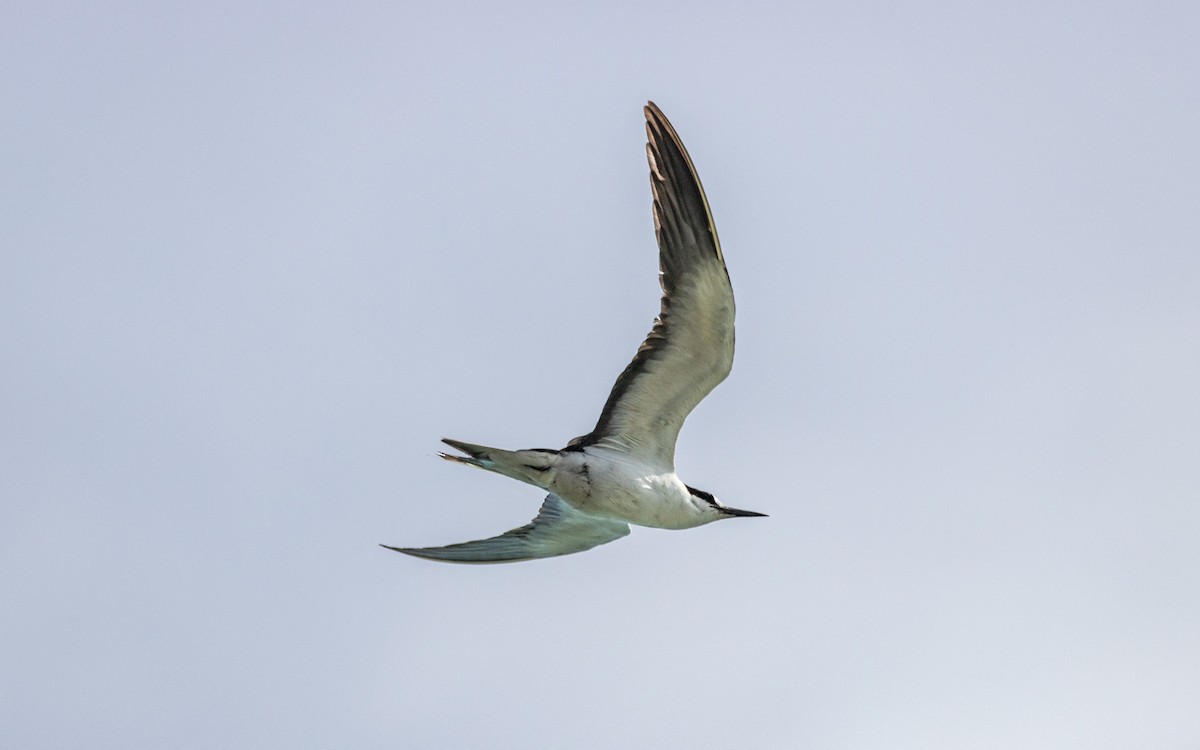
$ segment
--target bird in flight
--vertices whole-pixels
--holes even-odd
[[[628,535],[629,524],[668,529],[686,529],[729,518],[766,515],[727,507],[708,492],[685,485],[675,474],[674,456],[677,437],[687,415],[730,373],[734,354],[735,299],[710,210],[694,166],[672,125],[652,101],[645,108],[647,143],[662,292],[660,315],[629,365],[617,379],[593,431],[570,441],[564,449],[505,450],[448,439],[442,441],[463,455],[439,454],[446,460],[495,472],[535,486],[549,492],[533,522],[495,537],[438,547],[383,547],[430,560],[464,563],[499,563],[557,556],[584,551]]]

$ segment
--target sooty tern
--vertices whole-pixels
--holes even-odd
[[[672,125],[652,101],[645,108],[655,229],[660,251],[661,310],[647,338],[615,384],[592,433],[571,440],[563,450],[537,449],[509,451],[447,439],[442,441],[464,455],[440,454],[443,459],[499,473],[550,492],[533,522],[492,538],[439,547],[389,549],[427,559],[465,563],[511,562],[580,552],[628,535],[630,524],[671,529],[691,528],[726,518],[766,515],[723,506],[712,494],[686,485],[674,474],[674,454],[678,433],[690,411],[730,373],[734,354],[734,298],[712,216],[693,164]]]

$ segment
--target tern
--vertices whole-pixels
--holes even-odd
[[[629,524],[668,529],[686,529],[729,518],[766,515],[725,506],[711,493],[685,485],[675,474],[674,455],[678,434],[688,414],[730,373],[734,355],[735,300],[710,208],[692,161],[671,123],[652,101],[644,108],[655,228],[659,249],[661,308],[652,328],[629,365],[617,379],[593,431],[570,441],[564,449],[505,450],[448,439],[442,441],[463,455],[438,454],[449,461],[490,471],[539,487],[548,493],[534,521],[495,537],[438,547],[381,547],[430,560],[464,563],[500,563],[552,557],[584,551],[629,535]]]

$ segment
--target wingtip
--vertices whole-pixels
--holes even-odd
[[[381,547],[416,558],[435,562],[468,565],[486,565],[528,561],[538,559],[537,556],[486,557],[471,557],[452,554],[453,549],[459,546],[423,548],[402,548],[381,544]]]
[[[442,558],[426,554],[424,548],[404,548],[387,545],[382,543],[378,545],[392,551],[416,558],[433,560],[438,561]]]
[[[669,121],[659,107],[652,101],[648,101],[643,109],[645,118],[648,138],[654,140],[657,131],[669,126]]]

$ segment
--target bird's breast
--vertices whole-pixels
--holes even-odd
[[[554,477],[550,490],[578,510],[593,515],[650,527],[680,529],[701,525],[709,520],[697,511],[684,484],[671,472],[665,473],[629,460],[613,460],[580,452],[577,459],[559,468]]]

